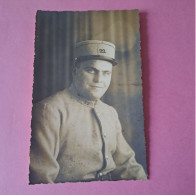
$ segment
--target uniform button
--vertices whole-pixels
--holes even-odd
[[[99,176],[102,176],[103,174],[104,173],[99,173]]]
[[[106,160],[110,159],[109,158],[106,154]]]
[[[103,136],[106,138],[106,134],[104,132]]]

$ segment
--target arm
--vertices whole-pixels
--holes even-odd
[[[117,147],[115,152],[113,156],[114,160],[116,164],[116,168],[112,173],[112,179],[115,180],[120,180],[122,179],[127,180],[131,179],[136,180],[145,180],[148,178],[147,177],[144,170],[142,166],[136,162],[135,158],[135,154],[131,147],[128,145],[122,134],[122,131],[120,123],[116,111],[115,112],[116,123],[117,131],[117,138],[116,136],[117,142]]]
[[[32,133],[30,153],[30,172],[29,176],[30,184],[47,183],[53,183],[59,171],[59,165],[56,159],[58,155],[59,147],[59,139],[60,117],[58,111],[51,106],[47,104],[37,103],[39,104],[35,105],[32,111],[32,123],[31,121],[32,129]]]

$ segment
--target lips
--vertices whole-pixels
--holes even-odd
[[[102,86],[97,86],[91,85],[91,87],[96,88],[105,88]]]

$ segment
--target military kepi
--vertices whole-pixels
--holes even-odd
[[[87,41],[83,41],[76,44],[75,51],[75,62],[77,63],[82,61],[91,60],[103,60],[111,62],[113,65],[117,65],[117,63],[115,59],[115,45],[112,43],[104,41],[96,40],[85,40]]]

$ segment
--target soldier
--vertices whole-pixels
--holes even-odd
[[[30,156],[30,184],[86,181],[115,180],[127,180],[131,179],[136,180],[146,180],[147,178],[142,166],[136,162],[134,152],[126,142],[122,134],[121,125],[119,121],[117,113],[114,108],[102,102],[100,99],[108,89],[111,79],[113,65],[118,64],[115,60],[115,45],[109,42],[93,40],[90,40],[81,42],[76,45],[76,51],[75,66],[73,70],[73,81],[70,87],[47,98],[38,103],[33,107],[32,116],[32,132]]]

